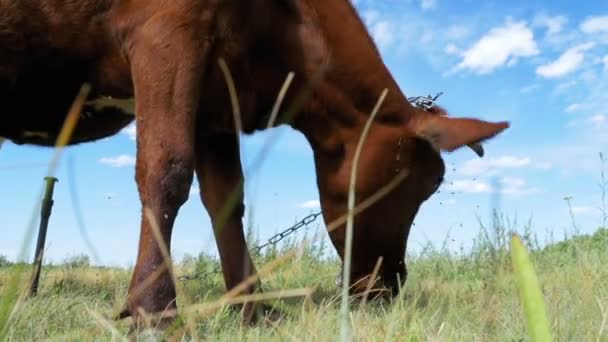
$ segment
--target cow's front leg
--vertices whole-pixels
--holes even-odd
[[[227,290],[233,289],[256,272],[246,242],[243,230],[242,219],[244,213],[243,192],[243,175],[240,158],[238,141],[233,133],[202,138],[197,141],[197,164],[196,169],[200,187],[202,201],[210,216],[212,223],[220,257],[224,279]],[[253,304],[246,304],[244,308],[244,318],[246,322],[252,322],[256,311]],[[259,283],[257,282],[245,288],[238,294],[249,294],[255,291]]]
[[[205,48],[193,30],[194,25],[184,25],[170,16],[158,16],[134,34],[133,43],[130,53],[135,92],[137,120],[137,148],[136,179],[143,210],[138,254],[128,293],[127,310],[122,316],[132,315],[136,322],[147,313],[159,314],[167,310],[176,309],[176,290],[169,268],[171,260],[167,260],[170,247],[172,228],[179,209],[188,197],[193,177],[195,162],[194,143],[196,115],[198,110],[202,67]],[[163,317],[160,322],[172,321]],[[150,323],[159,323],[157,318]]]

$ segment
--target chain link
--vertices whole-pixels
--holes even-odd
[[[277,244],[286,237],[290,235],[296,231],[304,227],[309,225],[317,219],[321,214],[321,212],[316,212],[305,217],[296,224],[277,234],[268,239],[267,242],[261,245],[251,248],[250,251],[254,253],[259,253],[262,249],[271,245],[275,245]]]
[[[292,226],[288,228],[283,231],[276,234],[271,237],[263,244],[254,247],[250,249],[250,252],[257,254],[263,249],[269,246],[278,244],[281,241],[286,237],[292,234],[298,230],[309,225],[315,221],[322,213],[321,212],[317,212],[309,215],[305,217]],[[221,267],[222,266],[218,265],[211,270],[190,275],[183,275],[176,278],[179,280],[187,280],[202,279],[214,274],[221,273]]]

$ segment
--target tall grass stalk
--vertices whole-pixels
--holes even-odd
[[[348,213],[346,225],[346,231],[344,256],[343,279],[343,285],[341,299],[341,341],[345,342],[349,341],[350,337],[348,324],[350,277],[350,273],[352,254],[353,226],[354,222],[355,194],[355,189],[358,164],[363,146],[371,125],[381,106],[388,92],[388,89],[384,89],[372,112],[365,125],[358,142],[353,159],[351,170],[348,198]]]
[[[566,201],[570,218],[571,220],[571,224],[574,231],[573,233],[575,237],[576,236],[580,234],[580,231],[576,222],[574,211],[573,207],[571,202],[573,197],[571,196],[566,196],[568,197],[564,197],[564,201]]]
[[[242,120],[240,107],[236,90],[236,87],[228,66],[223,58],[219,58],[218,63],[223,74],[227,86],[232,109],[235,128],[236,141],[239,142],[240,140],[240,135],[243,130]]]

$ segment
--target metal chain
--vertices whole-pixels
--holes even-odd
[[[290,235],[296,231],[310,224],[316,220],[321,214],[321,212],[316,212],[305,217],[297,223],[291,227],[273,236],[267,240],[267,242],[261,245],[251,248],[250,251],[254,253],[258,253],[264,248],[271,245],[275,245],[286,237]]]
[[[433,97],[430,96],[432,95],[424,96],[419,96],[411,97],[407,98],[408,102],[409,102],[415,107],[420,108],[425,110],[429,110],[436,106],[436,101],[443,93],[444,92],[439,92]]]
[[[268,239],[265,243],[254,247],[250,249],[250,252],[257,254],[263,249],[269,246],[278,244],[282,240],[286,237],[292,234],[296,231],[313,223],[322,213],[320,212],[316,212],[305,217],[292,226],[281,232],[276,234]],[[189,275],[183,275],[176,278],[179,280],[187,280],[202,279],[213,274],[221,273],[221,266],[219,265],[213,269],[209,271],[201,272],[195,274]]]

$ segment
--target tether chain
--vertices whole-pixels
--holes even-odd
[[[433,97],[430,96],[432,95],[424,96],[419,96],[411,97],[407,98],[408,102],[409,102],[415,107],[420,108],[425,110],[429,110],[436,106],[436,101],[443,93],[444,92],[439,92]]]
[[[269,246],[278,244],[282,240],[286,237],[292,234],[296,231],[313,223],[321,214],[321,212],[316,212],[305,217],[297,223],[281,232],[276,234],[267,240],[264,244],[256,246],[250,249],[250,252],[257,254],[263,249]],[[202,272],[190,275],[183,275],[176,278],[179,280],[187,280],[202,279],[210,275],[220,273],[221,271],[221,266],[219,265],[210,271]]]
[[[309,215],[304,218],[300,221],[291,227],[273,236],[265,243],[261,245],[251,248],[250,251],[254,253],[258,253],[264,248],[271,245],[275,245],[289,235],[302,228],[309,225],[317,219],[321,214],[321,212],[317,212]]]

